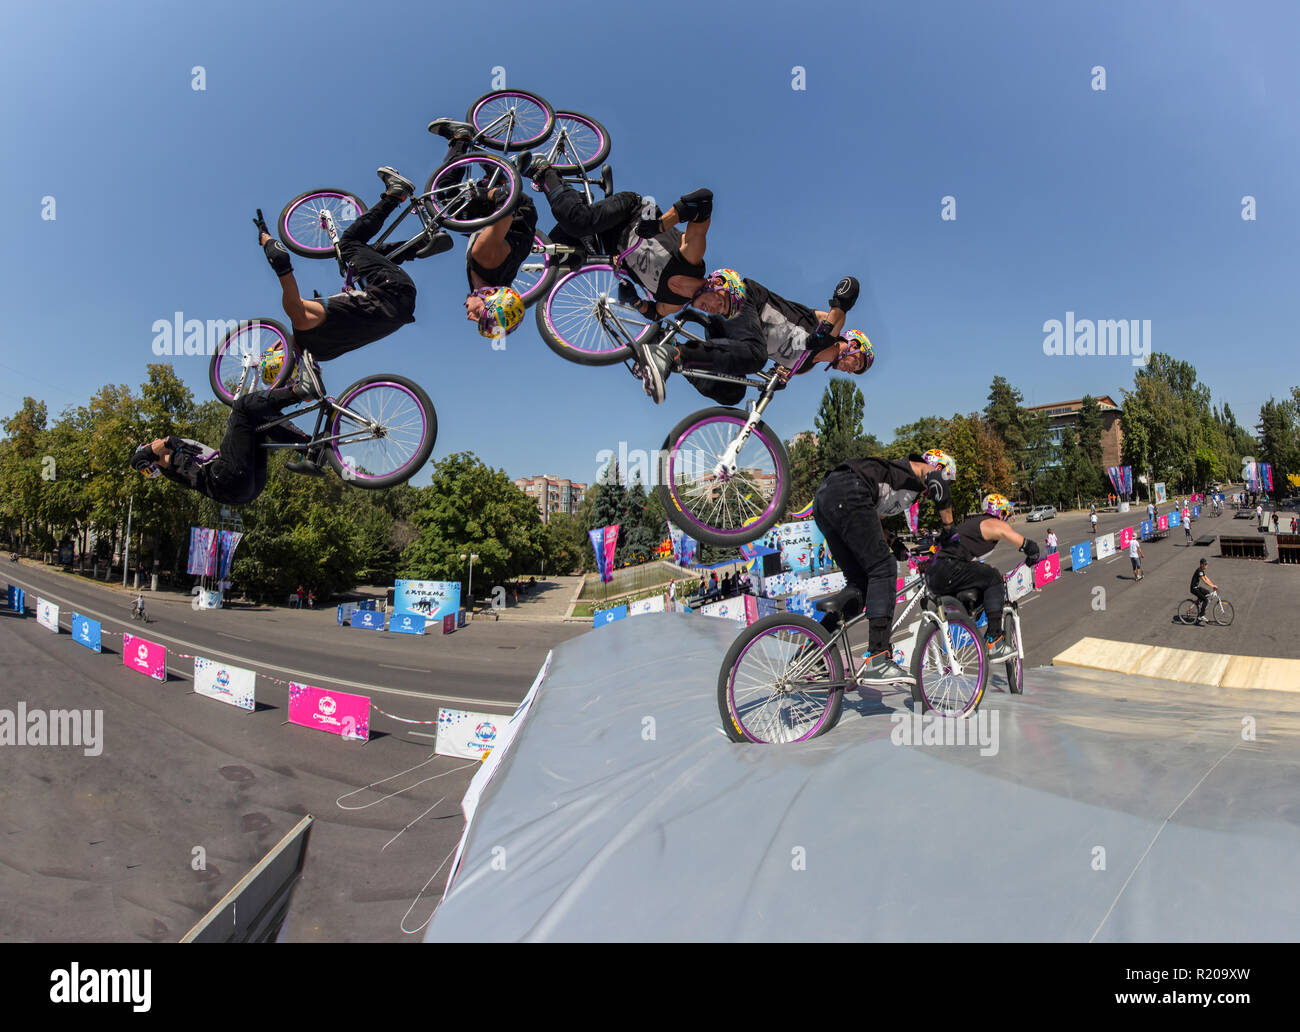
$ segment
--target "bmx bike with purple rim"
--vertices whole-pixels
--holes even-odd
[[[327,394],[318,364],[297,347],[290,331],[275,319],[261,318],[242,322],[222,340],[212,358],[209,371],[210,384],[217,398],[229,406],[239,397],[261,387],[283,387],[292,382],[295,375],[311,386],[318,399],[259,427],[260,432],[315,413],[314,427],[307,442],[294,445],[266,441],[263,448],[292,448],[323,460],[352,486],[378,490],[405,482],[425,465],[436,442],[437,420],[433,403],[423,388],[408,378],[394,374],[376,374],[359,379],[336,398]],[[323,231],[336,249],[339,232],[328,209],[320,214]],[[360,281],[344,263],[345,290]],[[263,374],[268,368],[275,371],[269,380]]]
[[[855,656],[863,647],[852,643],[849,631],[867,618],[863,612],[843,622],[833,633],[810,617],[786,612],[766,617],[750,625],[730,646],[719,673],[717,699],[723,730],[732,741],[780,744],[809,740],[831,730],[839,720],[845,689],[861,686],[855,671]],[[912,700],[919,710],[947,717],[968,717],[978,709],[989,677],[989,664],[985,644],[979,630],[958,606],[947,603],[930,589],[923,570],[906,579],[900,591],[906,602],[892,622],[896,657],[909,664]],[[849,587],[816,603],[817,610],[835,614],[860,607],[863,598],[857,588]],[[915,607],[920,619],[900,637],[897,632]]]

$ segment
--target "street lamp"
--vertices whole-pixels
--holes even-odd
[[[473,605],[472,584],[472,572],[473,562],[479,559],[479,555],[473,552],[466,554],[462,553],[460,556],[461,561],[468,559],[469,563],[468,596],[468,601],[471,607]]]

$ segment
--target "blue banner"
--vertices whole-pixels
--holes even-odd
[[[101,652],[101,623],[81,616],[74,612],[72,616],[72,634],[75,641],[97,653]]]
[[[425,634],[425,619],[422,615],[405,613],[401,614],[395,612],[390,619],[388,630],[394,633]]]
[[[16,601],[14,607],[18,613],[25,615],[25,590],[19,587],[16,591]]]
[[[757,597],[757,610],[759,618],[774,615],[780,611],[779,606],[776,600],[763,597]]]
[[[337,614],[336,618],[339,626],[350,626],[351,615],[359,609],[358,603],[344,603],[337,606]]]
[[[1154,524],[1151,519],[1141,521],[1139,528],[1139,536],[1141,540],[1149,540],[1153,539],[1154,533]]]
[[[383,630],[383,614],[375,611],[364,611],[358,610],[351,615],[351,626],[357,628],[379,630]]]
[[[7,606],[12,610],[17,610],[17,588],[11,584],[7,586]]]
[[[423,616],[429,623],[438,622],[449,615],[454,616],[461,607],[461,586],[459,581],[423,581],[398,579],[395,583],[393,614],[406,614]]]
[[[1200,503],[1191,507],[1191,514],[1194,519],[1199,519],[1201,514],[1201,508]]]
[[[372,599],[366,599],[355,604],[357,609],[365,611],[376,611],[376,600]]]
[[[593,627],[598,627],[606,625],[612,622],[626,618],[628,615],[628,605],[622,605],[613,609],[597,612],[593,614]]]
[[[1087,542],[1079,544],[1070,547],[1072,567],[1073,571],[1077,571],[1092,563],[1091,545]]]
[[[1170,528],[1173,528],[1181,525],[1181,512],[1176,508],[1171,510],[1168,517],[1168,524]]]

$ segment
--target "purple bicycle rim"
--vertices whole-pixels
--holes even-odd
[[[987,684],[986,663],[986,656],[983,650],[979,650],[977,639],[973,639],[977,646],[976,651],[979,657],[979,676],[976,684]],[[932,709],[936,708],[931,700],[929,692],[922,687],[922,691],[927,703]],[[953,716],[966,716],[971,710],[972,706],[968,703],[959,714]],[[928,646],[929,640],[941,629],[933,627],[925,644]],[[974,697],[978,700],[982,698],[983,689],[979,689]],[[961,628],[968,636],[972,633],[965,628]],[[920,669],[924,670],[924,659]],[[951,641],[949,641],[949,647],[951,647]]]
[[[421,443],[428,431],[428,424],[423,407],[413,393],[404,385],[389,381],[375,381],[364,384],[361,389],[343,398],[338,399],[338,405],[345,407],[357,396],[378,387],[388,387],[393,388],[405,394],[413,401],[422,421]],[[376,480],[403,473],[414,462],[414,457],[401,467],[375,476],[371,476],[355,471],[350,475],[352,479],[363,480]],[[337,412],[329,425],[328,432],[334,437],[338,432],[338,424],[343,417]],[[339,444],[336,439],[330,446],[340,465],[347,468],[339,448]]]
[[[735,713],[735,676],[745,656],[756,644],[771,634],[782,630],[796,631],[810,640],[818,640],[805,628],[792,625],[779,625],[768,629],[762,634],[755,637],[742,651],[732,668],[728,681],[728,699],[733,721],[749,741],[760,741],[751,737]],[[803,741],[813,737],[826,721],[826,710],[824,709],[821,717],[807,733],[794,740]],[[819,646],[825,647],[826,642],[818,641]]]
[[[283,336],[276,327],[260,321],[253,321],[234,335],[226,339],[226,344],[236,340],[246,332],[258,328],[270,333],[283,343],[286,354],[291,342]],[[235,396],[225,389],[225,378],[221,375],[223,371],[221,359],[231,354],[230,347],[224,347],[217,362],[218,372],[217,380],[221,387],[222,396],[233,403]],[[278,387],[283,385],[284,375],[283,371],[287,363],[282,368],[282,373],[273,386]],[[263,349],[263,354],[271,349]]]
[[[556,117],[557,129],[561,120],[579,123],[588,128],[596,136],[597,144],[594,153],[599,153],[604,147],[607,141],[603,132],[591,121],[584,117],[572,112],[561,113],[557,112]],[[565,169],[571,168],[577,170],[582,166],[578,163],[567,163],[561,162],[557,167]]]
[[[535,284],[526,291],[520,292],[521,297],[526,303],[536,295],[538,288],[545,279],[550,269],[552,256],[541,252],[540,256],[543,260],[543,268]],[[534,246],[542,246],[543,242],[540,237],[534,235]]]
[[[563,337],[551,317],[551,299],[557,296],[563,286],[575,277],[595,271],[607,271],[611,273],[617,272],[612,265],[588,265],[576,270],[572,270],[558,281],[549,293],[547,300],[544,304],[544,316],[547,324],[556,338],[562,340],[565,346],[572,351],[595,355],[607,354],[620,349],[614,348],[606,348],[595,350],[577,347]]]
[[[431,192],[438,190],[437,182],[445,171],[454,168],[479,164],[488,164],[509,167],[508,162],[495,156],[482,154],[473,156],[465,156],[443,166],[437,170]],[[445,210],[433,196],[429,196],[426,203],[436,214],[440,218],[447,218],[443,214]],[[455,223],[464,221],[450,217],[449,222]],[[458,180],[455,185],[459,185],[464,180]],[[518,191],[511,198],[517,197]]]
[[[333,191],[323,191],[303,198],[287,214],[283,221],[285,231],[296,245],[308,250],[325,251],[333,251],[333,246],[322,248],[300,241],[289,229],[290,219],[303,204],[318,198],[336,198],[353,203],[351,197],[345,194]],[[359,211],[358,216],[364,212]]]
[[[781,495],[783,483],[782,473],[778,464],[776,471],[777,477],[772,500],[759,516],[755,524],[733,530],[725,530],[704,524],[697,520],[683,508],[679,509],[680,514],[686,519],[717,534],[729,536],[754,535],[751,528],[763,522],[771,513]],[[678,437],[678,441],[685,440],[699,427],[709,423],[720,422],[731,422],[742,426],[744,421],[731,417],[710,416],[695,423]],[[677,451],[677,441],[669,455],[669,465],[667,481],[667,489],[675,496],[673,473],[673,468]],[[766,443],[770,454],[777,454],[768,437],[756,426],[752,433]]]
[[[504,90],[492,94],[475,107],[469,120],[476,130],[481,130],[478,121],[479,112],[488,102],[499,102],[507,98],[516,98],[544,113],[544,109],[540,108],[534,98],[514,91]],[[519,139],[512,139],[511,144],[516,147],[525,144],[531,145],[542,142],[547,136],[540,136],[525,140]],[[503,142],[503,138],[492,136],[488,138],[498,142]]]

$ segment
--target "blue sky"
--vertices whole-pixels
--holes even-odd
[[[1300,9],[1288,4],[1214,3],[658,3],[653,9],[502,3],[476,22],[440,33],[447,5],[292,3],[7,5],[0,19],[8,58],[0,68],[5,148],[0,184],[10,208],[0,265],[10,298],[0,339],[0,414],[11,414],[30,393],[58,412],[110,382],[141,383],[158,319],[279,315],[277,283],[254,244],[253,209],[274,213],[303,189],[334,185],[377,198],[376,166],[390,163],[422,185],[445,147],[423,127],[437,115],[461,116],[502,65],[509,83],[600,119],[612,132],[616,186],[669,199],[702,184],[717,194],[707,264],[733,267],[791,298],[822,306],[840,275],[858,275],[866,290],[850,320],[876,343],[876,367],[857,381],[867,398],[865,428],[887,441],[902,422],[982,408],[993,375],[1007,376],[1033,404],[1119,391],[1133,382],[1130,359],[1044,356],[1042,324],[1050,319],[1151,319],[1153,347],[1193,363],[1216,397],[1252,426],[1262,402],[1299,382],[1292,310],[1300,236],[1297,203]],[[325,367],[333,390],[371,372],[403,372],[426,386],[440,413],[436,457],[468,449],[514,476],[544,472],[591,482],[601,449],[654,449],[680,417],[709,403],[678,378],[657,408],[622,367],[590,369],[565,363],[544,346],[530,319],[496,352],[462,319],[463,246],[408,267],[420,290],[414,325]],[[785,438],[811,426],[827,377],[818,369],[777,399],[768,419]],[[331,264],[295,259],[300,285],[330,293],[338,283]],[[177,370],[200,398],[207,398],[206,358],[176,358]],[[957,220],[940,220],[943,196],[956,197]],[[1256,197],[1257,220],[1241,219],[1242,196]],[[806,68],[806,91],[791,89],[793,66]],[[1093,66],[1105,66],[1106,91],[1092,90]],[[205,67],[206,90],[191,89],[193,66]],[[55,197],[57,219],[41,219],[43,197]]]

